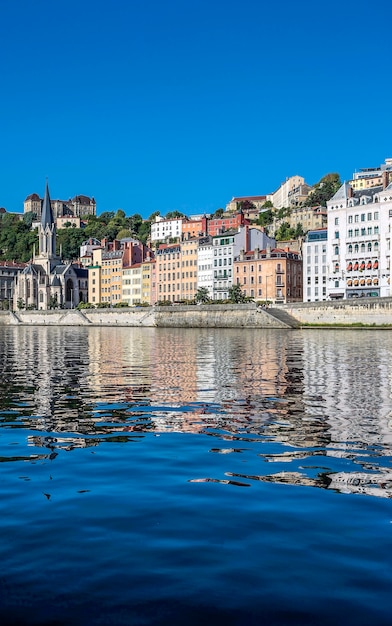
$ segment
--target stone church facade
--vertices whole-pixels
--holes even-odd
[[[33,255],[33,259],[15,279],[14,298],[14,310],[21,308],[28,308],[40,310],[46,310],[54,308],[63,308],[67,309],[74,308],[81,302],[88,302],[88,271],[70,263],[64,263],[60,256],[56,254],[56,229],[49,192],[47,183],[43,201],[41,219],[39,226],[39,255]]]

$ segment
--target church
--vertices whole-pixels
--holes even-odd
[[[88,296],[88,271],[70,262],[64,262],[56,252],[56,227],[50,200],[48,184],[47,182],[42,207],[41,219],[38,230],[39,240],[39,252],[37,256],[34,251],[33,258],[23,271],[16,277],[14,291],[14,309],[23,308],[42,310],[57,308],[73,309],[81,302],[87,302]]]

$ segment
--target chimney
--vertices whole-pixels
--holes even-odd
[[[254,258],[255,260],[259,259],[259,248],[257,247],[255,247],[254,252]]]
[[[267,245],[266,250],[266,258],[270,258],[271,256],[271,246],[269,245]]]
[[[383,171],[382,174],[382,185],[383,191],[388,185],[388,173],[385,171]]]

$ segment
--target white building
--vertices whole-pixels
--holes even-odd
[[[303,301],[308,302],[327,301],[327,229],[321,229],[319,230],[309,231],[303,245]]]
[[[267,195],[267,200],[271,201],[274,207],[278,209],[284,207],[288,207],[293,205],[293,197],[299,190],[304,188],[305,182],[303,177],[296,175],[286,179],[274,193]]]
[[[165,219],[160,216],[156,216],[155,222],[151,224],[151,242],[158,242],[156,241],[165,242],[171,239],[176,239],[181,238],[182,232],[182,219]]]
[[[385,297],[390,295],[390,246],[392,215],[392,183],[384,189],[380,186],[362,190],[354,190],[349,183],[344,183],[327,205],[328,215],[327,278],[327,295],[332,299],[353,298],[368,296],[378,296]]]
[[[197,288],[207,288],[210,298],[213,298],[214,274],[213,266],[214,256],[213,240],[211,236],[206,236],[199,239],[198,246],[198,275]]]

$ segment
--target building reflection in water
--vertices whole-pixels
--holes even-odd
[[[273,442],[281,446],[277,452],[261,449],[263,468],[276,464],[277,471],[246,477],[256,480],[312,485],[344,491],[370,493],[375,490],[391,496],[391,472],[379,460],[391,458],[392,436],[392,380],[391,363],[392,339],[381,331],[278,331],[205,329],[1,327],[0,355],[2,366],[0,389],[0,417],[7,425],[14,419],[23,420],[29,430],[28,442],[35,447],[45,446],[52,455],[59,446],[66,448],[94,446],[104,441],[126,440],[137,434],[173,432],[205,433],[217,438],[217,447],[230,441]],[[297,466],[318,458],[353,459],[359,468],[349,472],[320,470],[311,474]]]

